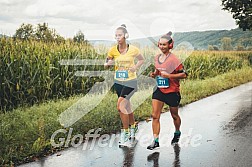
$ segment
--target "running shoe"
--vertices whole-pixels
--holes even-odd
[[[181,132],[177,133],[176,131],[174,134],[173,140],[172,138],[171,144],[173,144],[178,143],[181,135]]]
[[[135,137],[135,135],[138,130],[138,124],[135,124],[135,128],[132,128],[131,126],[130,131],[130,139],[134,139]]]
[[[129,139],[129,133],[127,132],[123,129],[121,129],[120,140],[119,141],[120,145],[125,145]]]
[[[159,148],[159,142],[157,142],[154,140],[152,144],[147,147],[147,149],[152,150]]]

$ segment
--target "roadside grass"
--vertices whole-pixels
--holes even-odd
[[[63,99],[55,101],[49,101],[45,103],[28,107],[18,108],[12,111],[0,115],[0,166],[5,164],[8,165],[18,164],[34,160],[38,157],[44,156],[48,154],[64,148],[58,148],[56,149],[51,146],[50,141],[51,136],[57,129],[65,129],[60,124],[58,120],[58,116],[69,107],[79,100],[83,96],[79,95],[67,99]],[[215,77],[202,80],[181,80],[181,91],[182,97],[181,106],[236,86],[252,81],[252,68],[248,67],[244,67],[244,68],[219,75]],[[116,104],[117,98],[115,94],[111,92],[109,92],[98,106],[79,120],[72,126],[73,130],[72,135],[79,134],[85,135],[84,134],[91,129],[103,128],[100,134],[105,133],[112,133],[116,132],[120,129],[121,124],[118,112],[116,109]],[[138,122],[150,118],[151,114],[151,94],[147,94],[148,98],[134,111],[135,117]],[[143,99],[143,94],[146,94],[146,90],[140,90],[133,99]],[[59,137],[67,138],[67,133],[57,136],[58,139]],[[93,95],[91,101],[95,102],[96,100]],[[147,91],[150,92],[151,89]]]

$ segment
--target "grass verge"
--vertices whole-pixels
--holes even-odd
[[[51,146],[50,141],[51,135],[57,130],[63,128],[58,121],[58,115],[80,99],[82,96],[75,96],[68,99],[64,99],[56,101],[50,101],[46,103],[26,108],[19,108],[7,113],[0,115],[0,166],[5,165],[14,165],[34,160],[38,157],[44,156],[57,150]],[[244,68],[226,73],[215,77],[202,80],[183,80],[181,83],[181,90],[182,98],[181,105],[184,105],[222,91],[248,82],[252,80],[252,68],[244,67]],[[116,110],[116,95],[109,92],[99,105],[72,126],[73,130],[72,134],[85,134],[88,130],[93,129],[102,128],[102,132],[99,134],[106,133],[111,133],[119,130],[121,125],[119,116]],[[135,118],[139,121],[149,118],[151,114],[151,94],[135,111]],[[141,99],[141,90],[138,94],[139,97],[134,97],[137,99]],[[59,137],[67,137],[67,134],[64,135]],[[94,101],[96,100],[95,97],[92,97]]]

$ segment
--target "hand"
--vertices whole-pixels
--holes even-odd
[[[166,71],[161,71],[160,74],[161,77],[165,78],[169,78],[169,73],[165,72]]]
[[[114,61],[112,60],[108,60],[107,65],[109,66],[113,65]]]
[[[160,75],[161,75],[160,71],[157,69],[155,69],[154,74],[155,76]]]
[[[106,68],[110,68],[112,66],[108,65],[108,63],[104,63],[104,67]]]
[[[151,72],[150,75],[150,77],[155,78],[156,76],[157,75],[153,72]]]
[[[135,67],[131,67],[128,69],[132,72],[135,72],[136,70],[136,68]]]

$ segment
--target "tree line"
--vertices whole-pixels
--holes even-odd
[[[23,23],[16,31],[13,37],[14,39],[25,40],[34,40],[46,42],[56,42],[61,43],[59,42],[64,42],[66,39],[57,33],[55,29],[49,27],[47,23],[38,24],[35,26],[31,24],[27,24]],[[85,39],[84,33],[80,30],[74,35],[73,39],[69,39],[67,40],[71,40],[74,42],[81,43],[85,43],[89,42]]]
[[[49,27],[47,23],[38,24],[35,26],[31,24],[27,24],[23,23],[16,31],[14,35],[13,36],[14,39],[25,40],[34,40],[46,42],[58,42],[56,43],[64,42],[68,40],[78,43],[88,43],[88,40],[85,39],[85,36],[83,32],[79,30],[74,36],[74,37],[70,39],[66,39],[57,33],[55,29]],[[227,50],[225,51],[233,50],[242,51],[247,50],[251,51],[252,50],[251,39],[249,36],[247,40],[246,38],[240,36],[241,38],[239,39],[238,37],[238,41],[237,43],[237,38],[225,37],[225,36],[220,39],[219,40],[218,44],[213,44],[217,42],[216,41],[214,42],[208,39],[206,42],[206,46],[209,45],[207,49],[212,51],[215,50],[215,51],[220,50]],[[234,30],[233,35],[238,36],[240,35],[235,33],[239,33],[238,30]],[[215,38],[219,36],[218,35],[216,36],[215,34]],[[203,42],[201,39],[201,43]],[[207,32],[206,35],[208,34]]]
[[[237,51],[244,51],[249,50],[247,51],[252,51],[252,46],[243,47],[245,46],[242,44],[242,40],[244,39],[240,39],[236,46],[233,46],[232,43],[232,39],[229,37],[223,37],[221,40],[221,45],[220,47],[216,45],[208,45],[208,50],[212,51],[216,50],[215,51],[221,50],[226,51],[236,50]]]

